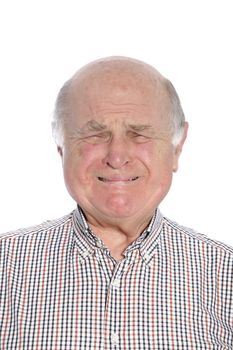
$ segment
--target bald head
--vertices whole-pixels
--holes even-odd
[[[184,123],[184,116],[177,93],[171,83],[166,79],[153,67],[141,61],[125,57],[108,57],[90,63],[82,68],[69,80],[64,85],[59,93],[56,103],[53,126],[53,132],[58,145],[63,144],[64,133],[69,123],[69,119],[77,112],[79,103],[86,106],[86,114],[91,112],[90,100],[95,100],[96,96],[103,99],[119,104],[124,103],[124,99],[130,91],[134,90],[138,97],[138,101],[143,105],[151,104],[155,99],[160,107],[161,113],[168,121],[171,125],[172,131],[173,143],[177,144],[182,136]]]
[[[78,71],[71,79],[74,85],[93,82],[97,83],[101,82],[103,84],[116,84],[120,87],[125,87],[127,88],[126,84],[136,84],[136,85],[148,88],[153,86],[155,88],[157,83],[162,82],[164,79],[160,73],[151,66],[141,61],[136,60],[131,58],[121,57],[108,57],[90,63],[85,66]]]

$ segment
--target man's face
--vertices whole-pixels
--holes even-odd
[[[104,220],[116,220],[141,216],[150,216],[169,190],[172,178],[172,172],[177,169],[178,152],[174,148],[171,142],[171,122],[168,117],[169,111],[166,101],[167,97],[162,88],[158,87],[156,93],[154,88],[148,87],[128,79],[115,77],[116,78],[103,81],[93,79],[91,83],[83,83],[77,87],[72,96],[72,114],[66,127],[65,142],[62,153],[65,183],[69,192],[74,199],[82,208],[87,215]]]

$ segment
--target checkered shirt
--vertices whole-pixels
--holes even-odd
[[[148,350],[188,350],[233,349],[233,249],[221,243],[209,239],[205,236],[178,225],[163,217],[158,209],[150,224],[140,237],[127,248],[124,254],[125,258],[119,262],[115,261],[108,250],[89,228],[81,211],[79,207],[69,215],[55,221],[47,222],[39,226],[2,235],[0,239],[0,350],[97,350],[101,349],[110,350]]]

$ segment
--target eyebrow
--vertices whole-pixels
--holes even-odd
[[[134,130],[137,131],[152,130],[153,128],[153,126],[148,124],[130,124],[129,127]]]
[[[106,125],[104,124],[102,124],[94,120],[90,120],[86,123],[85,123],[83,127],[78,130],[78,133],[82,134],[88,131],[102,131],[106,129]]]
[[[80,129],[76,130],[75,134],[78,135],[76,134],[82,135],[88,132],[97,132],[101,131],[106,130],[107,126],[104,124],[100,123],[95,120],[89,120],[88,122],[83,125]],[[146,130],[153,131],[153,126],[149,124],[129,124],[128,127],[133,130],[138,132],[139,131],[144,131]]]

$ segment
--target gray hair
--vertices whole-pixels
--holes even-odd
[[[167,79],[166,78],[164,84],[169,96],[170,104],[170,115],[173,125],[173,131],[172,142],[174,146],[177,146],[180,142],[182,138],[184,130],[185,120],[185,115],[183,109],[181,105],[180,99],[172,83]]]
[[[54,112],[53,113],[52,130],[52,134],[55,141],[58,146],[62,146],[64,142],[65,121],[70,113],[71,113],[70,109],[70,105],[69,98],[71,85],[73,81],[72,77],[63,85],[58,94],[55,104]]]
[[[65,122],[72,111],[70,111],[70,103],[69,101],[71,86],[75,78],[75,76],[65,83],[59,92],[55,103],[55,107],[53,115],[52,127],[52,131],[54,139],[57,145],[60,146],[64,143],[64,139]],[[164,78],[163,83],[169,97],[170,107],[170,115],[172,123],[172,142],[174,146],[177,146],[181,140],[183,135],[185,122],[185,116],[181,104],[179,97],[173,85],[168,79]]]

